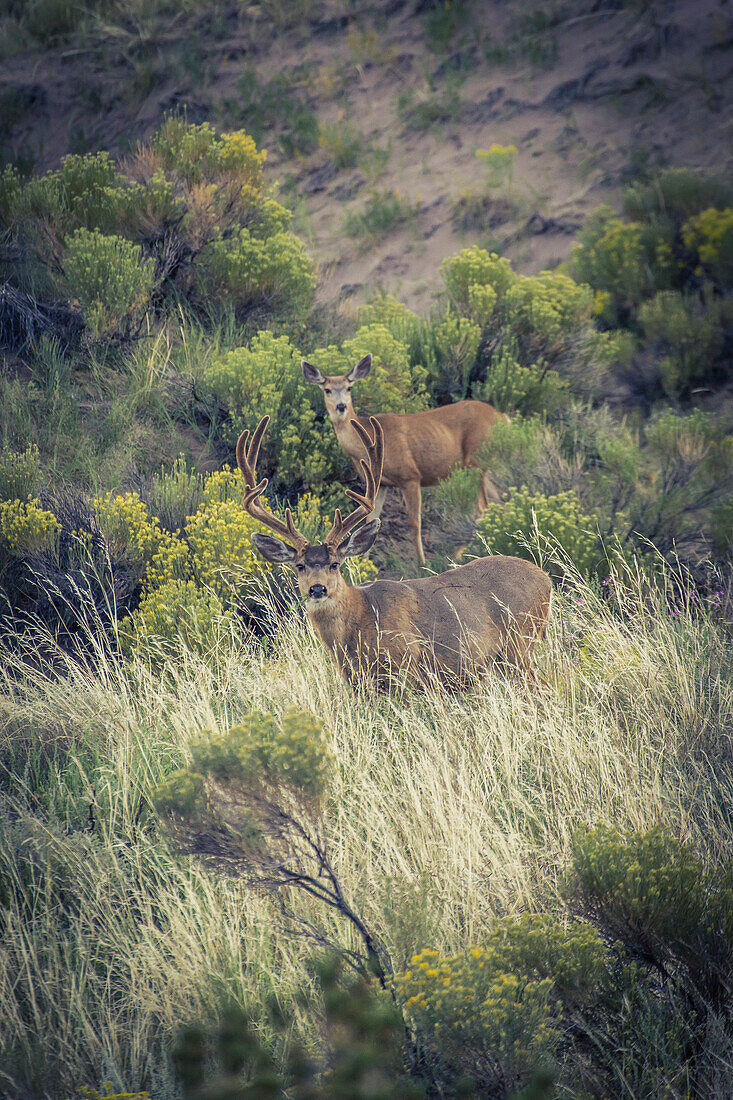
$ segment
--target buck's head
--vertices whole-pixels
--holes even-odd
[[[355,415],[351,391],[354,383],[359,380],[367,377],[371,369],[372,357],[369,353],[357,363],[346,375],[324,376],[316,367],[304,360],[301,364],[306,381],[322,388],[327,412],[335,426],[346,425]]]
[[[365,481],[365,491],[363,495],[347,488],[346,493],[359,505],[348,517],[342,518],[340,510],[336,510],[332,527],[323,543],[314,545],[296,529],[289,508],[284,522],[263,506],[260,498],[267,484],[267,478],[257,482],[256,465],[260,447],[269,419],[265,417],[261,420],[248,446],[249,432],[242,433],[237,445],[237,460],[245,482],[243,505],[249,514],[283,537],[279,538],[259,532],[253,533],[253,542],[264,558],[273,563],[285,563],[293,566],[301,595],[306,598],[308,609],[327,608],[338,599],[346,583],[341,574],[341,567],[346,558],[365,553],[373,544],[379,529],[379,520],[366,521],[373,510],[381,476],[383,457],[383,438],[381,426],[375,418],[370,418],[374,439],[359,422],[353,421],[353,427],[363,442],[367,456],[361,463]]]
[[[300,594],[306,599],[308,610],[327,609],[330,601],[337,601],[346,583],[341,573],[341,566],[346,559],[367,552],[373,544],[380,526],[378,520],[363,525],[346,538],[338,543],[328,540],[321,544],[307,543],[301,548],[289,545],[282,540],[264,533],[256,532],[252,535],[253,542],[263,557],[270,562],[287,563],[293,566]]]

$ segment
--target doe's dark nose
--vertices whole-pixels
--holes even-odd
[[[336,407],[337,411],[341,412],[341,413],[345,412],[347,407],[345,403],[341,402],[339,403],[338,403]]]
[[[315,584],[310,586],[309,591],[309,596],[316,599],[325,597],[327,591],[324,585],[319,584]]]

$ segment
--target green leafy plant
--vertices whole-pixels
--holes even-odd
[[[714,302],[708,305],[698,296],[685,296],[677,291],[663,291],[640,305],[638,315],[639,321],[648,342],[654,346],[659,357],[659,369],[664,390],[672,399],[687,394],[692,386],[714,377],[725,338],[719,305]]]
[[[368,243],[378,242],[388,235],[398,226],[403,224],[413,216],[416,210],[416,204],[394,190],[378,191],[374,190],[371,194],[362,212],[349,214],[346,219],[344,227],[348,236],[361,239]]]
[[[94,336],[104,336],[129,328],[148,306],[154,285],[154,264],[152,258],[143,260],[141,247],[115,235],[104,235],[97,231],[80,228],[67,238],[64,261],[64,284],[70,297],[80,303],[90,330]]]
[[[589,572],[598,564],[602,556],[596,531],[597,521],[594,516],[583,513],[578,498],[572,490],[547,496],[530,493],[526,486],[512,491],[511,499],[503,505],[490,504],[478,524],[476,534],[468,549],[477,555],[485,551],[484,547],[494,553],[525,557],[530,556],[552,572],[557,570],[557,564],[551,560],[553,548],[559,548],[582,574]]]

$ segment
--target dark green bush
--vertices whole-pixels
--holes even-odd
[[[698,1011],[707,1004],[719,1009],[728,1001],[733,975],[733,865],[706,866],[690,846],[682,843],[658,828],[624,837],[616,829],[600,826],[575,836],[572,869],[572,887],[584,911],[609,939],[620,941],[631,957],[653,967],[689,996]]]

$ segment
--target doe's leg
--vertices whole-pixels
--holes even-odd
[[[425,565],[425,557],[421,535],[421,488],[419,480],[406,482],[402,487],[402,492],[408,516],[408,521],[413,537],[420,563]]]

